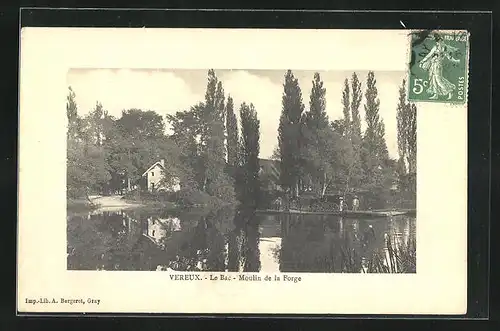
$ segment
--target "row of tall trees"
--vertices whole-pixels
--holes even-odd
[[[236,199],[249,205],[257,205],[252,195],[260,184],[258,180],[260,140],[260,125],[254,105],[243,102],[239,107],[240,116],[241,134],[239,130],[232,97],[228,96],[226,102],[222,82],[217,79],[214,69],[208,71],[208,81],[204,103],[200,103],[187,110],[178,112],[174,115],[167,115],[167,120],[171,123],[173,131],[172,137],[182,151],[181,161],[186,169],[190,169],[191,175],[189,188],[203,191],[226,202],[230,202]]]
[[[164,134],[165,125],[162,117],[153,111],[144,111],[137,109],[124,110],[119,119],[110,115],[99,102],[87,115],[81,116],[78,112],[78,107],[75,100],[75,93],[70,87],[67,102],[68,129],[67,134],[67,179],[68,197],[73,198],[87,197],[93,193],[111,193],[126,188],[130,188],[141,179],[142,172],[154,162],[161,158],[166,159],[168,171],[173,173],[182,168],[177,160],[181,150]],[[167,182],[173,176],[165,176]]]
[[[241,202],[234,220],[234,228],[224,235],[229,248],[229,263],[228,268],[233,271],[242,269],[246,271],[255,271],[260,269],[260,263],[258,251],[258,221],[254,214],[260,202],[261,181],[259,177],[260,165],[259,161],[260,145],[260,124],[255,107],[252,103],[243,102],[239,107],[240,126],[236,117],[234,101],[229,95],[225,101],[222,82],[217,79],[214,70],[209,70],[208,75],[208,82],[205,99],[205,103],[200,103],[187,110],[178,112],[174,115],[168,115],[167,119],[171,123],[173,131],[172,137],[182,151],[181,161],[185,169],[190,169],[191,175],[189,189],[193,191],[201,191],[216,197],[224,203],[229,203],[235,200]]]
[[[222,82],[218,80],[214,70],[208,70],[205,100],[188,109],[166,117],[167,121],[171,124],[173,133],[167,136],[165,132],[165,123],[162,116],[153,111],[145,111],[137,109],[124,110],[119,118],[113,118],[98,101],[95,108],[85,116],[79,115],[74,91],[70,88],[67,100],[68,129],[67,133],[68,149],[68,196],[73,197],[80,197],[95,193],[113,192],[125,188],[129,189],[140,182],[142,173],[153,163],[163,158],[166,163],[164,181],[180,176],[182,185],[188,194],[195,192],[221,203],[234,203],[237,199],[249,206],[256,207],[259,187],[259,160],[260,124],[253,103],[242,103],[239,108],[241,123],[241,135],[239,131],[233,100],[229,95],[226,101]]]
[[[174,131],[170,136],[165,135],[165,124],[162,117],[153,111],[134,109],[124,110],[120,118],[111,117],[99,102],[87,116],[79,116],[74,92],[70,89],[67,102],[68,128],[68,193],[73,196],[105,191],[112,191],[135,184],[149,165],[161,158],[167,160],[167,170],[178,177],[186,190],[200,192],[223,202],[231,203],[238,200],[249,206],[258,206],[259,174],[260,126],[255,107],[250,102],[239,105],[240,125],[237,120],[234,102],[231,96],[225,96],[223,84],[217,77],[214,70],[208,70],[205,100],[187,109],[165,117]],[[375,74],[369,71],[364,88],[356,72],[344,80],[341,103],[344,114],[342,118],[331,121],[326,112],[327,92],[319,73],[314,74],[308,107],[304,106],[300,84],[292,71],[288,70],[284,77],[281,114],[278,131],[278,145],[275,156],[280,162],[280,184],[292,196],[298,196],[302,190],[312,190],[322,197],[329,191],[348,193],[352,191],[367,190],[379,195],[388,190],[398,178],[400,190],[415,193],[416,153],[416,106],[406,102],[405,82],[401,85],[397,116],[399,160],[389,158],[385,136],[385,124],[380,115],[380,103]],[[360,112],[363,104],[366,129],[362,130]]]
[[[398,134],[397,138],[398,146],[398,153],[399,157],[398,162],[398,173],[400,186],[400,190],[407,195],[415,195],[416,191],[417,140],[417,110],[415,104],[407,102],[406,95],[405,82],[404,80],[399,90],[399,102],[397,108],[397,129]]]
[[[292,71],[288,70],[285,76],[278,139],[278,147],[274,156],[281,161],[280,183],[291,196],[298,196],[302,190],[313,190],[319,196],[324,196],[328,190],[346,193],[352,191],[367,190],[379,195],[388,191],[397,179],[406,189],[410,186],[416,170],[416,105],[406,103],[405,86],[404,80],[400,92],[400,105],[398,105],[398,143],[400,158],[398,162],[389,157],[385,136],[385,124],[380,115],[380,103],[375,75],[372,71],[368,72],[364,94],[359,76],[354,72],[350,78],[345,78],[342,96],[343,118],[331,122],[326,112],[327,92],[319,73],[314,74],[308,109],[303,104],[301,88]],[[363,100],[366,128],[362,132],[360,110]]]

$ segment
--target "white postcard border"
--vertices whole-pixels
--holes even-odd
[[[21,32],[19,175],[18,272],[18,311],[25,312],[205,313],[280,313],[397,314],[461,314],[466,312],[467,266],[467,107],[452,107],[445,104],[418,104],[417,203],[417,273],[400,275],[378,274],[289,274],[303,278],[300,282],[278,282],[170,281],[168,272],[152,272],[66,271],[66,115],[65,106],[67,91],[66,75],[70,68],[172,68],[199,69],[218,68],[237,69],[406,70],[407,46],[407,30],[318,30],[136,29],[25,28]],[[98,304],[27,304],[26,298],[76,298],[100,300]]]

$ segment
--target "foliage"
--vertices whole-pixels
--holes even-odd
[[[91,133],[96,132],[96,124],[100,123],[100,119],[95,114],[99,112],[103,114],[102,107],[99,106],[84,119],[80,119],[78,115],[75,99],[75,94],[70,87],[67,103],[68,128],[67,151],[67,194],[69,198],[88,197],[89,194],[101,191],[106,184],[111,178],[106,160],[106,152],[98,140]],[[86,125],[93,130],[85,130]]]
[[[416,243],[415,238],[410,237],[407,244],[400,242],[394,243],[394,239],[388,234],[385,239],[385,248],[387,252],[383,250],[373,252],[368,262],[367,271],[369,273],[416,273]]]
[[[293,74],[291,70],[287,70],[283,86],[284,90],[282,98],[282,109],[278,132],[278,142],[281,168],[280,175],[281,184],[289,191],[294,193],[297,197],[299,193],[299,183],[302,166],[301,148],[302,138],[302,114],[304,110],[304,106],[302,102],[302,94],[298,80]]]
[[[229,95],[226,106],[226,118],[227,140],[227,146],[228,164],[233,167],[237,165],[238,159],[238,128],[236,116],[234,112],[234,108],[233,99]]]
[[[303,135],[304,139],[303,148],[303,152],[304,160],[306,160],[305,167],[314,191],[319,196],[324,196],[328,187],[332,184],[335,179],[339,179],[342,171],[341,166],[342,161],[341,159],[344,155],[342,137],[340,133],[335,132],[329,123],[329,119],[326,113],[326,90],[320,77],[319,73],[315,73],[310,98],[309,107],[309,111],[303,115],[304,120]]]
[[[359,187],[363,176],[363,170],[361,162],[362,149],[361,140],[361,122],[359,110],[362,98],[361,84],[355,71],[351,78],[351,85],[346,77],[342,93],[343,119],[334,121],[331,124],[335,132],[343,138],[344,142],[344,154],[342,165],[343,173],[338,183],[341,184],[342,190],[346,192],[355,187]]]
[[[203,190],[212,195],[216,194],[210,190],[221,186],[217,182],[223,179],[225,164],[225,155],[226,157],[224,142],[225,144],[224,121],[224,91],[221,83],[217,78],[213,69],[208,71],[208,81],[206,90],[204,107],[201,112],[202,126],[200,141],[201,158],[203,167],[202,191]]]
[[[183,175],[185,176],[182,180],[188,187],[195,188],[201,188],[203,184],[203,167],[200,150],[199,142],[201,138],[202,126],[202,122],[201,118],[204,107],[204,103],[199,103],[193,106],[187,111],[178,112],[174,115],[167,115],[167,119],[171,125],[173,133],[170,137],[178,146],[180,151],[179,160],[184,170]]]
[[[374,73],[370,71],[367,78],[365,97],[366,98],[365,107],[365,117],[367,125],[363,138],[363,155],[362,153],[364,172],[364,185],[366,189],[379,191],[380,196],[387,192],[390,188],[394,179],[395,164],[390,161],[385,138],[385,125],[379,114],[380,108],[380,102],[378,95]]]
[[[260,147],[260,123],[257,117],[257,113],[252,103],[249,105],[243,103],[240,108],[241,128],[240,149],[239,159],[240,169],[237,181],[237,185],[239,193],[239,201],[250,209],[256,209],[259,203],[260,191],[259,171],[260,169],[259,159]]]
[[[399,188],[403,196],[411,195],[415,197],[416,191],[416,145],[417,131],[416,114],[417,110],[415,104],[411,104],[406,101],[406,83],[404,79],[399,90],[399,101],[397,107],[397,130],[398,152],[399,156],[398,163],[398,171]]]
[[[349,81],[347,77],[344,82],[344,87],[342,91],[342,95],[343,115],[344,115],[343,119],[336,122],[336,128],[339,134],[346,137],[350,137],[350,130],[352,125],[351,118],[350,96]]]
[[[330,121],[326,112],[327,93],[319,73],[315,73],[307,113],[302,100],[302,94],[298,80],[290,70],[286,71],[283,84],[282,105],[278,131],[278,143],[271,159],[276,160],[278,178],[262,175],[259,157],[259,122],[252,104],[242,104],[240,133],[236,118],[233,99],[229,96],[225,98],[223,84],[211,68],[208,73],[204,100],[166,117],[172,133],[166,136],[164,118],[153,110],[125,109],[119,118],[111,117],[100,102],[85,116],[79,116],[74,92],[70,87],[67,100],[68,135],[67,154],[68,169],[67,178],[69,198],[83,198],[92,193],[104,194],[128,191],[144,185],[143,173],[150,165],[160,160],[164,161],[163,185],[173,188],[179,181],[182,189],[182,199],[187,204],[200,204],[218,206],[236,203],[236,197],[241,203],[252,207],[261,206],[254,197],[266,194],[264,199],[273,200],[279,188],[296,198],[306,190],[313,190],[320,198],[328,193],[345,194],[367,190],[381,199],[372,201],[373,206],[389,200],[388,193],[396,173],[405,192],[415,192],[416,148],[416,107],[405,102],[404,88],[400,89],[400,102],[398,106],[398,141],[399,161],[389,159],[386,143],[384,123],[379,114],[380,105],[374,72],[369,72],[366,82],[365,105],[366,131],[361,131],[360,108],[363,96],[360,80],[355,72],[345,79],[342,92],[342,105],[343,117]]]

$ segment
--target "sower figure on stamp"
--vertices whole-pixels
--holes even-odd
[[[434,37],[436,43],[429,53],[420,61],[419,66],[428,72],[429,76],[429,86],[426,92],[433,95],[428,99],[438,99],[438,97],[448,95],[448,101],[452,98],[456,86],[445,78],[443,75],[443,66],[445,59],[455,63],[461,62],[460,60],[452,57],[450,53],[459,50],[456,48],[445,44],[439,34],[435,34]]]

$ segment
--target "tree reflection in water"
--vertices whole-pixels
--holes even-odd
[[[302,215],[298,217],[289,217],[281,222],[283,235],[279,260],[281,272],[355,273],[366,272],[415,272],[416,256],[415,237],[414,231],[406,234],[402,240],[395,240],[394,227],[401,222],[412,223],[414,228],[416,221],[409,218],[368,220],[343,219],[325,216],[321,218]],[[405,246],[404,241],[410,243]]]
[[[416,266],[415,219],[406,217],[392,219],[362,220],[344,219],[330,216],[304,215],[258,215],[248,210],[235,210],[228,208],[214,212],[199,210],[188,210],[163,212],[158,210],[137,210],[94,214],[73,217],[68,220],[68,270],[156,270],[201,271],[232,271],[259,272],[262,268],[261,254],[275,255],[275,262],[265,262],[277,264],[276,269],[282,272],[320,272],[325,273],[394,272],[415,273]],[[281,246],[266,248],[270,252],[260,251],[260,242],[267,237],[281,239]]]

